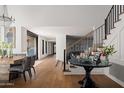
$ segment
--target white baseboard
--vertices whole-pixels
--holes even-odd
[[[114,81],[123,87],[124,87],[124,82],[118,79],[110,74],[104,74]]]
[[[85,75],[85,73],[74,73],[68,72],[64,72],[64,75]],[[92,73],[92,75],[104,75],[104,73]]]
[[[64,75],[85,75],[85,70],[83,68],[79,67],[75,68],[71,68],[70,69],[69,68],[70,72],[64,72]],[[91,74],[94,75],[103,75],[105,73],[103,71],[99,71],[95,70],[96,71],[92,71]]]

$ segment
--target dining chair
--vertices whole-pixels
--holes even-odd
[[[36,71],[34,66],[36,58],[36,56],[32,56],[31,58],[31,62],[30,67],[33,68],[35,75],[36,73]]]
[[[23,76],[26,83],[26,78],[25,73],[27,70],[30,77],[31,79],[31,72],[30,67],[31,57],[26,57],[23,59],[19,60],[21,64],[16,64],[10,67],[10,77],[9,82],[11,79],[11,75],[14,74],[23,74]]]

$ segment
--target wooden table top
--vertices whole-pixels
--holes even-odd
[[[16,60],[19,60],[25,58],[25,56],[13,56],[12,58],[4,57],[5,58],[0,58],[0,64],[14,64]]]

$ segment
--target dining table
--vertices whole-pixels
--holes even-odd
[[[102,62],[101,61],[98,65],[96,62],[89,60],[83,60],[83,63],[82,61],[76,62],[69,62],[72,64],[78,66],[83,67],[85,71],[85,75],[83,79],[78,82],[81,86],[81,88],[90,88],[99,87],[97,86],[96,85],[96,84],[91,77],[91,71],[95,68],[101,68],[108,67],[112,66],[112,63],[108,62],[110,63]]]
[[[20,60],[26,57],[24,56],[14,56],[12,57],[6,57],[0,58],[0,65],[3,64],[3,65],[6,64],[15,64],[17,60]]]

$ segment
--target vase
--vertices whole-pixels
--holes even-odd
[[[12,57],[12,50],[13,49],[9,48],[7,50],[7,55],[9,58]]]
[[[7,57],[7,50],[5,49],[3,49],[3,56],[6,57]]]
[[[109,63],[109,56],[107,54],[105,57],[105,62],[107,66]]]

